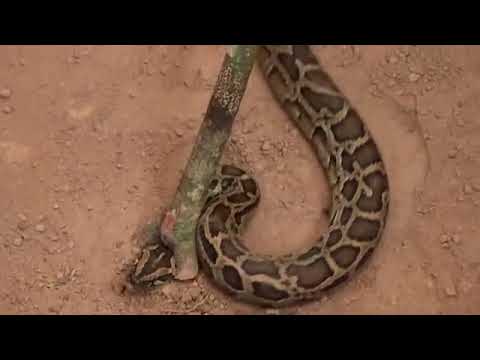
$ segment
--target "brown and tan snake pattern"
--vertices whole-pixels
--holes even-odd
[[[385,225],[389,201],[388,179],[379,151],[362,119],[323,69],[307,45],[260,46],[259,62],[268,83],[277,100],[313,147],[326,173],[332,192],[329,227],[314,245],[298,253],[276,258],[252,253],[242,243],[239,237],[249,215],[259,202],[260,194],[257,184],[251,176],[242,170],[230,165],[223,166],[212,181],[210,192],[197,225],[197,250],[201,265],[217,285],[239,300],[261,305],[278,307],[300,301],[318,298],[323,292],[347,280],[370,256],[378,243]],[[172,252],[160,245],[152,245],[144,251],[131,279],[132,283],[156,285],[170,278],[172,273]]]

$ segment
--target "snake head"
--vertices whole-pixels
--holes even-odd
[[[154,288],[172,280],[174,277],[175,266],[173,252],[165,245],[159,242],[160,243],[146,245],[142,250],[141,254],[134,265],[133,271],[129,274],[128,279],[130,290],[146,290]]]

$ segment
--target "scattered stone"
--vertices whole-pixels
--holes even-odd
[[[410,73],[408,78],[410,82],[417,82],[420,78],[421,76],[419,74],[415,73]]]
[[[22,219],[21,217],[20,220],[17,224],[17,228],[22,231],[25,231],[29,226],[29,224],[26,217],[22,215]]]
[[[452,159],[456,158],[457,154],[457,150],[455,149],[453,149],[448,152],[448,156],[451,160]]]
[[[191,298],[194,300],[200,297],[202,292],[201,288],[199,287],[192,287],[189,291]]]
[[[453,281],[449,280],[447,285],[445,287],[445,292],[447,296],[451,297],[455,297],[457,296],[457,292],[454,284]]]
[[[11,97],[12,93],[12,91],[8,88],[4,88],[0,90],[0,99],[9,99]]]
[[[472,186],[472,190],[476,192],[480,192],[480,182],[478,183],[474,183],[470,186]]]
[[[59,306],[49,306],[48,308],[48,312],[52,313],[56,313],[57,314],[61,312],[59,311],[61,311]]]
[[[177,137],[182,137],[184,134],[182,130],[177,128],[176,130],[175,128],[175,133]]]
[[[92,205],[88,205],[87,208],[88,211],[92,211],[93,210],[93,206]]]
[[[58,210],[59,209],[59,205],[56,203],[54,204],[53,205],[53,209]]]
[[[129,91],[128,94],[128,96],[132,99],[133,99],[137,96],[136,95],[133,91]]]
[[[50,234],[50,239],[55,242],[59,240],[59,237],[57,235],[53,234],[51,236]]]
[[[261,150],[264,151],[269,151],[271,149],[271,145],[268,141],[264,141],[262,145],[261,146]]]
[[[393,64],[394,64],[398,63],[398,58],[394,56],[391,56],[387,59],[388,63]]]
[[[467,183],[464,187],[464,193],[467,195],[472,194],[473,190],[472,186],[468,184]]]
[[[394,79],[390,79],[387,83],[388,86],[390,87],[394,87],[396,85],[396,81]]]
[[[452,240],[455,244],[459,244],[460,242],[460,236],[457,234],[453,234],[451,238]]]
[[[18,247],[20,247],[23,243],[23,239],[21,237],[17,237],[19,238],[15,238],[13,241],[13,244]]]
[[[2,113],[8,114],[12,113],[14,109],[13,108],[13,107],[9,105],[5,105],[2,110],[4,112]]]
[[[449,236],[447,234],[443,234],[440,236],[440,240],[441,244],[449,243],[448,242],[449,240]]]
[[[117,169],[121,169],[124,167],[119,163],[116,164]]]
[[[43,224],[38,224],[35,226],[35,230],[38,232],[42,233],[46,230],[46,226]]]

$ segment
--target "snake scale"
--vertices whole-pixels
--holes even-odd
[[[385,226],[389,203],[389,186],[384,164],[376,144],[362,119],[320,64],[308,45],[260,45],[258,58],[261,69],[275,97],[315,151],[326,174],[331,190],[332,197],[328,228],[313,245],[297,253],[278,257],[254,254],[245,247],[240,239],[242,230],[253,210],[259,203],[260,193],[257,183],[248,173],[234,166],[223,165],[211,183],[206,202],[198,221],[196,233],[197,251],[201,267],[218,286],[238,300],[265,306],[277,307],[319,298],[324,292],[344,282],[364,264],[376,247]],[[172,251],[161,244],[154,244],[144,249],[130,280],[132,284],[154,286],[172,278]]]

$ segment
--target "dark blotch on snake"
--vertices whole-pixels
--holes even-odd
[[[221,203],[216,206],[210,214],[209,219],[209,224],[210,234],[215,237],[220,233],[226,233],[227,231],[225,224],[229,217],[231,212],[230,208]]]
[[[327,263],[324,258],[320,258],[312,263],[308,265],[290,265],[287,269],[287,274],[290,276],[297,276],[298,280],[297,279],[297,284],[305,288],[314,288],[322,283],[333,274],[333,272]]]
[[[257,282],[253,282],[252,285],[255,296],[265,299],[269,300],[278,301],[286,298],[289,296],[288,292],[281,290],[278,289],[271,285],[265,283]]]
[[[345,100],[341,97],[336,97],[329,95],[320,94],[313,91],[307,87],[303,87],[300,91],[303,96],[309,103],[317,113],[323,108],[327,108],[334,113],[336,113],[342,110]]]
[[[357,217],[352,223],[348,230],[347,234],[350,238],[355,239],[359,241],[372,241],[377,235],[380,229],[380,222],[366,219],[359,217]]]
[[[314,64],[318,63],[316,58],[313,54],[308,46],[302,45],[292,45],[294,56],[301,60],[304,64]]]
[[[197,233],[200,239],[200,242],[203,249],[208,258],[212,264],[215,264],[218,257],[217,251],[216,250],[209,242],[205,236],[204,230],[205,232],[204,225],[200,225],[198,233]]]
[[[364,180],[367,186],[371,189],[373,193],[371,197],[367,197],[363,192],[359,199],[358,207],[363,210],[369,212],[379,211],[383,208],[382,195],[388,188],[387,181],[385,176],[379,172],[374,172],[365,177],[364,176]]]
[[[255,195],[257,192],[257,188],[258,190],[256,183],[253,179],[242,179],[241,182],[243,189],[246,193],[251,193],[249,194]]]
[[[231,165],[223,165],[221,171],[222,174],[224,175],[237,177],[243,175],[245,172],[243,170]]]
[[[330,247],[334,245],[339,241],[340,241],[342,237],[342,233],[341,230],[337,229],[330,231],[330,233],[327,242],[327,246]]]
[[[280,62],[284,65],[287,70],[293,81],[297,81],[299,79],[300,73],[299,75],[299,70],[295,63],[295,58],[292,56],[288,54],[283,53],[279,53],[278,56]]]
[[[249,213],[257,206],[257,202],[255,202],[255,203],[251,205],[246,207],[240,211],[236,213],[235,213],[234,217],[235,221],[238,226],[241,226],[242,222],[242,219]]]
[[[340,93],[340,92],[337,86],[333,81],[332,79],[327,73],[320,69],[315,69],[317,70],[312,70],[307,72],[305,76],[308,80],[317,84],[320,86],[328,88],[338,93]]]
[[[233,185],[234,181],[234,179],[232,178],[221,179],[221,191],[224,192],[228,190]]]
[[[243,193],[238,193],[240,194],[234,194],[227,197],[227,199],[230,203],[235,204],[241,204],[249,201],[251,199],[247,195]]]
[[[344,225],[348,222],[351,216],[353,211],[352,208],[348,207],[345,207],[342,212],[340,220],[341,224]]]
[[[350,110],[347,114],[344,120],[337,124],[331,127],[337,141],[342,142],[349,140],[354,140],[363,136],[365,134],[363,124],[358,115],[354,110]]]
[[[353,198],[358,188],[358,181],[354,179],[348,179],[344,184],[344,188],[343,186],[342,193],[343,195],[347,201],[351,201]]]
[[[356,159],[355,157],[351,155],[345,150],[343,150],[341,154],[342,162],[341,161],[342,167],[342,168],[351,173],[353,173],[354,169],[353,167],[353,163]]]
[[[238,272],[234,267],[226,265],[222,270],[223,277],[225,282],[231,287],[236,290],[240,291],[244,289],[244,287],[240,276]]]
[[[376,146],[374,142],[371,139],[361,146],[354,152],[354,156],[357,161],[361,167],[365,167],[370,164],[381,161],[380,155]]]
[[[226,238],[221,241],[220,248],[223,254],[230,259],[234,261],[236,261],[238,257],[244,254],[244,251],[235,246],[232,240],[228,238]]]
[[[335,250],[330,253],[332,257],[339,266],[345,269],[349,267],[351,264],[355,262],[360,251],[360,249],[352,246],[343,246]]]
[[[258,261],[260,262],[250,260],[246,260],[242,265],[243,270],[250,275],[265,274],[271,277],[276,278],[280,278],[280,273],[279,275],[278,269],[273,262],[269,261]]]

